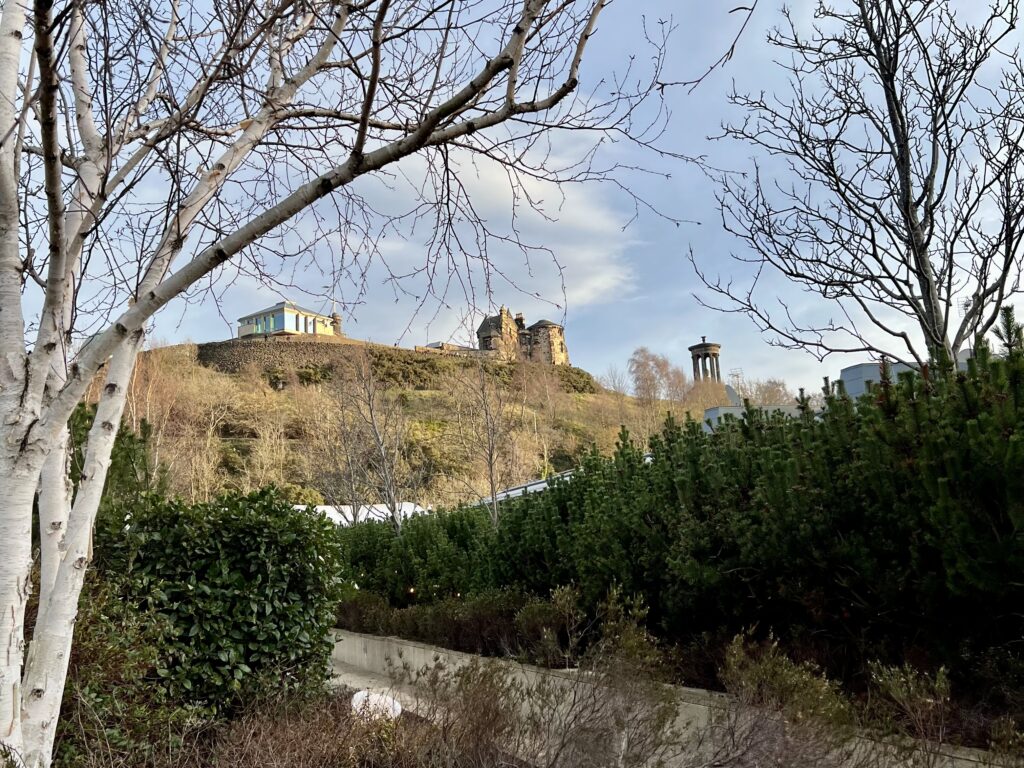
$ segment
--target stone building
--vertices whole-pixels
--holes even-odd
[[[478,345],[479,350],[492,353],[504,360],[525,360],[554,365],[570,365],[563,327],[545,318],[527,327],[523,314],[518,312],[515,316],[503,305],[497,315],[484,318],[477,331]]]
[[[722,379],[720,364],[720,354],[721,346],[716,343],[706,341],[706,336],[702,336],[702,342],[688,348],[691,353],[693,368],[693,378],[695,382],[707,380],[721,383]]]

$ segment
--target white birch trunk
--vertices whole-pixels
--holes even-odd
[[[72,486],[70,474],[69,432],[64,428],[55,447],[45,461],[40,477],[39,486],[38,512],[40,547],[40,598],[45,599],[51,591],[56,578],[60,555],[60,550],[70,513],[72,501]]]
[[[58,717],[63,696],[79,600],[87,567],[92,558],[92,533],[116,436],[125,405],[129,383],[143,336],[141,332],[121,345],[110,361],[106,382],[89,435],[79,486],[59,550],[59,560],[49,594],[41,594],[37,625],[25,666],[21,711],[26,765],[30,768],[49,768]],[[61,489],[53,489],[52,493],[59,497]]]
[[[22,54],[25,5],[18,2],[5,2],[0,21],[0,125],[5,134],[0,141],[0,485],[0,633],[0,743],[19,757],[24,751],[20,713],[25,611],[30,589],[32,506],[39,472],[39,456],[24,441],[27,422],[39,414],[28,412],[22,400],[26,388],[27,362],[21,301],[20,249],[18,234],[18,131],[14,129],[19,119],[17,108],[18,70]]]
[[[24,745],[20,715],[22,666],[24,655],[24,627],[25,609],[30,592],[32,507],[36,483],[34,474],[12,464],[7,455],[0,457],[0,474],[4,479],[4,491],[0,499],[0,541],[4,542],[4,556],[0,561],[0,603],[4,608],[0,618],[0,742],[17,755],[24,754]]]

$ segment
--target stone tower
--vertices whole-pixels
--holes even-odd
[[[706,342],[706,336],[702,336],[702,342],[689,347],[693,365],[693,378],[695,382],[704,380],[721,382],[720,355],[720,344]]]
[[[477,331],[478,348],[483,351],[495,352],[499,359],[510,361],[519,359],[554,365],[570,365],[563,326],[548,320],[541,320],[527,327],[524,316],[520,313],[514,315],[503,305],[497,315],[484,318]]]
[[[532,361],[555,365],[569,365],[569,360],[563,327],[549,320],[541,320],[529,327],[529,347],[525,356]]]

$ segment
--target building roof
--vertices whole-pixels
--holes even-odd
[[[707,351],[721,350],[721,344],[714,342],[708,342],[705,340],[700,343],[688,347],[688,351],[698,351],[696,350]]]
[[[302,307],[291,301],[282,301],[272,306],[256,311],[247,314],[238,319],[239,322],[254,316],[272,313],[287,308],[293,309],[308,315],[314,315],[330,319],[329,315]]]
[[[551,327],[558,328],[562,328],[562,326],[552,321],[546,319],[542,319],[533,324],[528,328],[531,330],[536,328]]]
[[[496,315],[484,318],[477,330],[478,335],[494,332],[496,333],[500,332],[501,326],[501,315]]]

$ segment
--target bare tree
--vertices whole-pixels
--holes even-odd
[[[600,384],[607,390],[617,395],[623,396],[629,393],[629,380],[626,373],[616,365],[612,364],[608,368],[605,374],[600,377]]]
[[[730,101],[748,114],[742,122],[724,127],[724,137],[752,146],[760,154],[748,174],[722,176],[719,200],[724,226],[746,246],[733,257],[752,280],[712,275],[697,267],[701,280],[724,301],[720,308],[746,313],[775,345],[809,350],[820,359],[833,352],[872,352],[914,363],[948,360],[989,332],[1006,300],[1020,292],[1024,204],[1024,74],[1021,58],[1000,46],[1019,20],[1016,0],[993,0],[987,11],[968,3],[958,10],[947,0],[855,0],[839,4],[820,0],[812,29],[806,36],[787,11],[783,27],[771,33],[768,40],[783,53],[789,84],[786,94],[734,93]],[[817,323],[778,298],[777,276],[826,301],[829,320]]]
[[[512,417],[513,395],[493,373],[489,373],[480,361],[474,366],[461,368],[452,380],[458,436],[470,461],[479,459],[484,469],[488,491],[489,507],[492,524],[497,528],[500,521],[498,493],[509,484],[514,466],[514,422]]]
[[[360,509],[367,503],[367,488],[365,444],[352,411],[341,405],[342,399],[338,397],[338,407],[322,408],[307,425],[310,432],[306,445],[310,455],[307,484],[317,489],[323,496],[327,504],[334,506],[345,521],[351,524],[357,522]]]
[[[383,504],[387,510],[390,521],[398,531],[402,527],[404,502],[416,503],[424,482],[414,443],[411,438],[411,421],[400,399],[385,389],[374,373],[368,355],[356,356],[349,378],[341,392],[342,416],[347,444],[343,449],[350,452],[350,461],[345,469],[349,474],[345,481],[354,491],[362,482],[369,504]]]
[[[730,380],[730,384],[741,399],[749,401],[753,406],[766,405],[795,405],[797,401],[797,395],[788,386],[785,381],[777,378],[761,379],[748,379],[741,374],[734,374]]]
[[[91,556],[91,531],[133,367],[153,315],[174,298],[193,294],[226,263],[255,276],[272,278],[328,234],[344,244],[326,271],[363,286],[369,264],[380,260],[379,236],[426,219],[435,235],[415,273],[436,297],[461,284],[472,298],[467,267],[500,276],[488,255],[487,242],[519,243],[514,232],[492,232],[477,214],[459,175],[470,162],[497,164],[507,176],[518,207],[531,202],[522,180],[581,182],[614,178],[614,169],[586,148],[577,161],[547,150],[553,131],[577,131],[576,137],[612,135],[649,145],[660,125],[642,105],[659,93],[662,41],[655,41],[650,77],[593,78],[594,87],[578,95],[585,52],[609,0],[486,0],[468,3],[415,0],[126,0],[107,4],[76,0],[7,1],[0,16],[0,478],[0,724],[1,743],[28,767],[49,765],[82,581]],[[103,383],[76,496],[67,480],[67,419],[97,375]],[[410,188],[418,197],[405,218],[380,217],[357,182],[365,177],[396,180],[414,175]],[[27,656],[24,630],[32,561],[32,517],[37,489],[41,540],[38,616]],[[459,225],[469,227],[473,246],[461,248]],[[409,269],[405,264],[392,275],[396,286]]]

